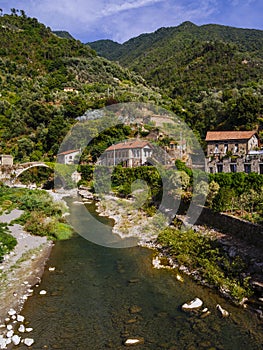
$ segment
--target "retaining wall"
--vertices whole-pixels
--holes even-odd
[[[219,230],[227,234],[229,234],[242,239],[258,247],[263,249],[263,226],[251,223],[244,220],[239,219],[226,214],[220,213],[215,213],[208,208],[204,207],[201,214],[197,220],[196,224],[209,226]]]

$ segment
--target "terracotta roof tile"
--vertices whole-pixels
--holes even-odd
[[[150,145],[148,141],[139,140],[135,140],[131,141],[127,140],[126,142],[122,142],[114,145],[112,145],[105,150],[108,151],[124,149],[142,148],[146,146],[147,145],[151,146]]]
[[[72,153],[79,152],[79,150],[67,150],[69,151],[65,151],[58,154],[59,155],[66,155]]]
[[[256,131],[208,131],[206,137],[205,141],[218,141],[231,140],[235,140],[250,139],[255,133],[256,135]]]

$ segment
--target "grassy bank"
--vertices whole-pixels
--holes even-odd
[[[8,229],[5,224],[1,223],[0,224],[0,263],[2,262],[4,255],[8,253],[16,246],[17,242],[17,240],[10,234]]]
[[[9,188],[1,185],[0,190],[0,214],[8,212],[16,208],[24,211],[21,217],[14,222],[23,225],[25,230],[33,235],[46,236],[53,240],[69,239],[72,236],[73,232],[72,228],[66,223],[62,213],[65,213],[66,209],[62,202],[54,202],[51,196],[46,191],[40,190],[34,190],[15,188]],[[12,248],[12,244],[10,243],[10,249]],[[0,241],[2,236],[0,234]]]
[[[197,274],[201,280],[207,284],[215,287],[226,295],[229,295],[234,301],[239,302],[245,297],[251,296],[252,292],[250,288],[248,279],[242,277],[242,274],[246,269],[245,263],[239,255],[234,258],[230,258],[216,240],[202,234],[191,229],[187,230],[182,230],[170,227],[162,231],[158,236],[157,240],[178,265],[188,267],[186,268],[196,276]]]

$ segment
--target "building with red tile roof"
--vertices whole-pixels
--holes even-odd
[[[207,143],[206,171],[211,173],[220,172],[244,172],[248,173],[252,172],[263,173],[263,157],[259,149],[260,145],[258,136],[256,131],[208,131],[205,140]]]
[[[137,139],[135,140],[128,140],[112,145],[106,149],[104,153],[101,158],[101,165],[113,166],[121,163],[126,167],[133,167],[142,165],[146,164],[148,159],[152,156],[153,149],[150,143],[144,140]]]
[[[80,150],[78,149],[74,149],[76,150],[69,150],[62,152],[57,155],[57,159],[58,163],[67,164],[74,164],[75,157],[80,154]]]

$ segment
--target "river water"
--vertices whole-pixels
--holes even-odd
[[[144,339],[144,344],[134,346],[135,349],[168,349],[172,350],[217,349],[241,350],[262,349],[262,329],[257,318],[248,311],[231,305],[211,290],[198,285],[186,276],[183,283],[175,278],[176,271],[153,269],[152,264],[153,251],[139,247],[116,249],[96,245],[76,234],[71,240],[57,242],[53,249],[40,285],[34,288],[34,295],[27,300],[22,314],[26,317],[28,325],[34,329],[29,335],[36,341],[31,349],[95,350],[106,349],[126,349],[123,344],[126,339],[139,337]],[[209,308],[211,315],[204,319],[200,318],[200,314],[184,313],[180,305],[196,296],[204,300],[204,306]],[[232,314],[229,318],[221,318],[216,309],[216,303],[219,303]],[[71,203],[69,207],[78,213],[78,222],[81,223],[85,213],[80,205],[78,206]],[[83,230],[98,231],[98,221],[92,221],[89,225],[84,219]],[[38,295],[41,289],[47,290],[47,295]],[[48,270],[48,266],[55,266],[56,270],[52,272]],[[107,231],[102,234],[111,235],[110,225]],[[100,218],[105,223],[112,223],[105,218]],[[26,349],[23,344],[16,349]],[[90,206],[89,210],[94,211],[94,207]]]

